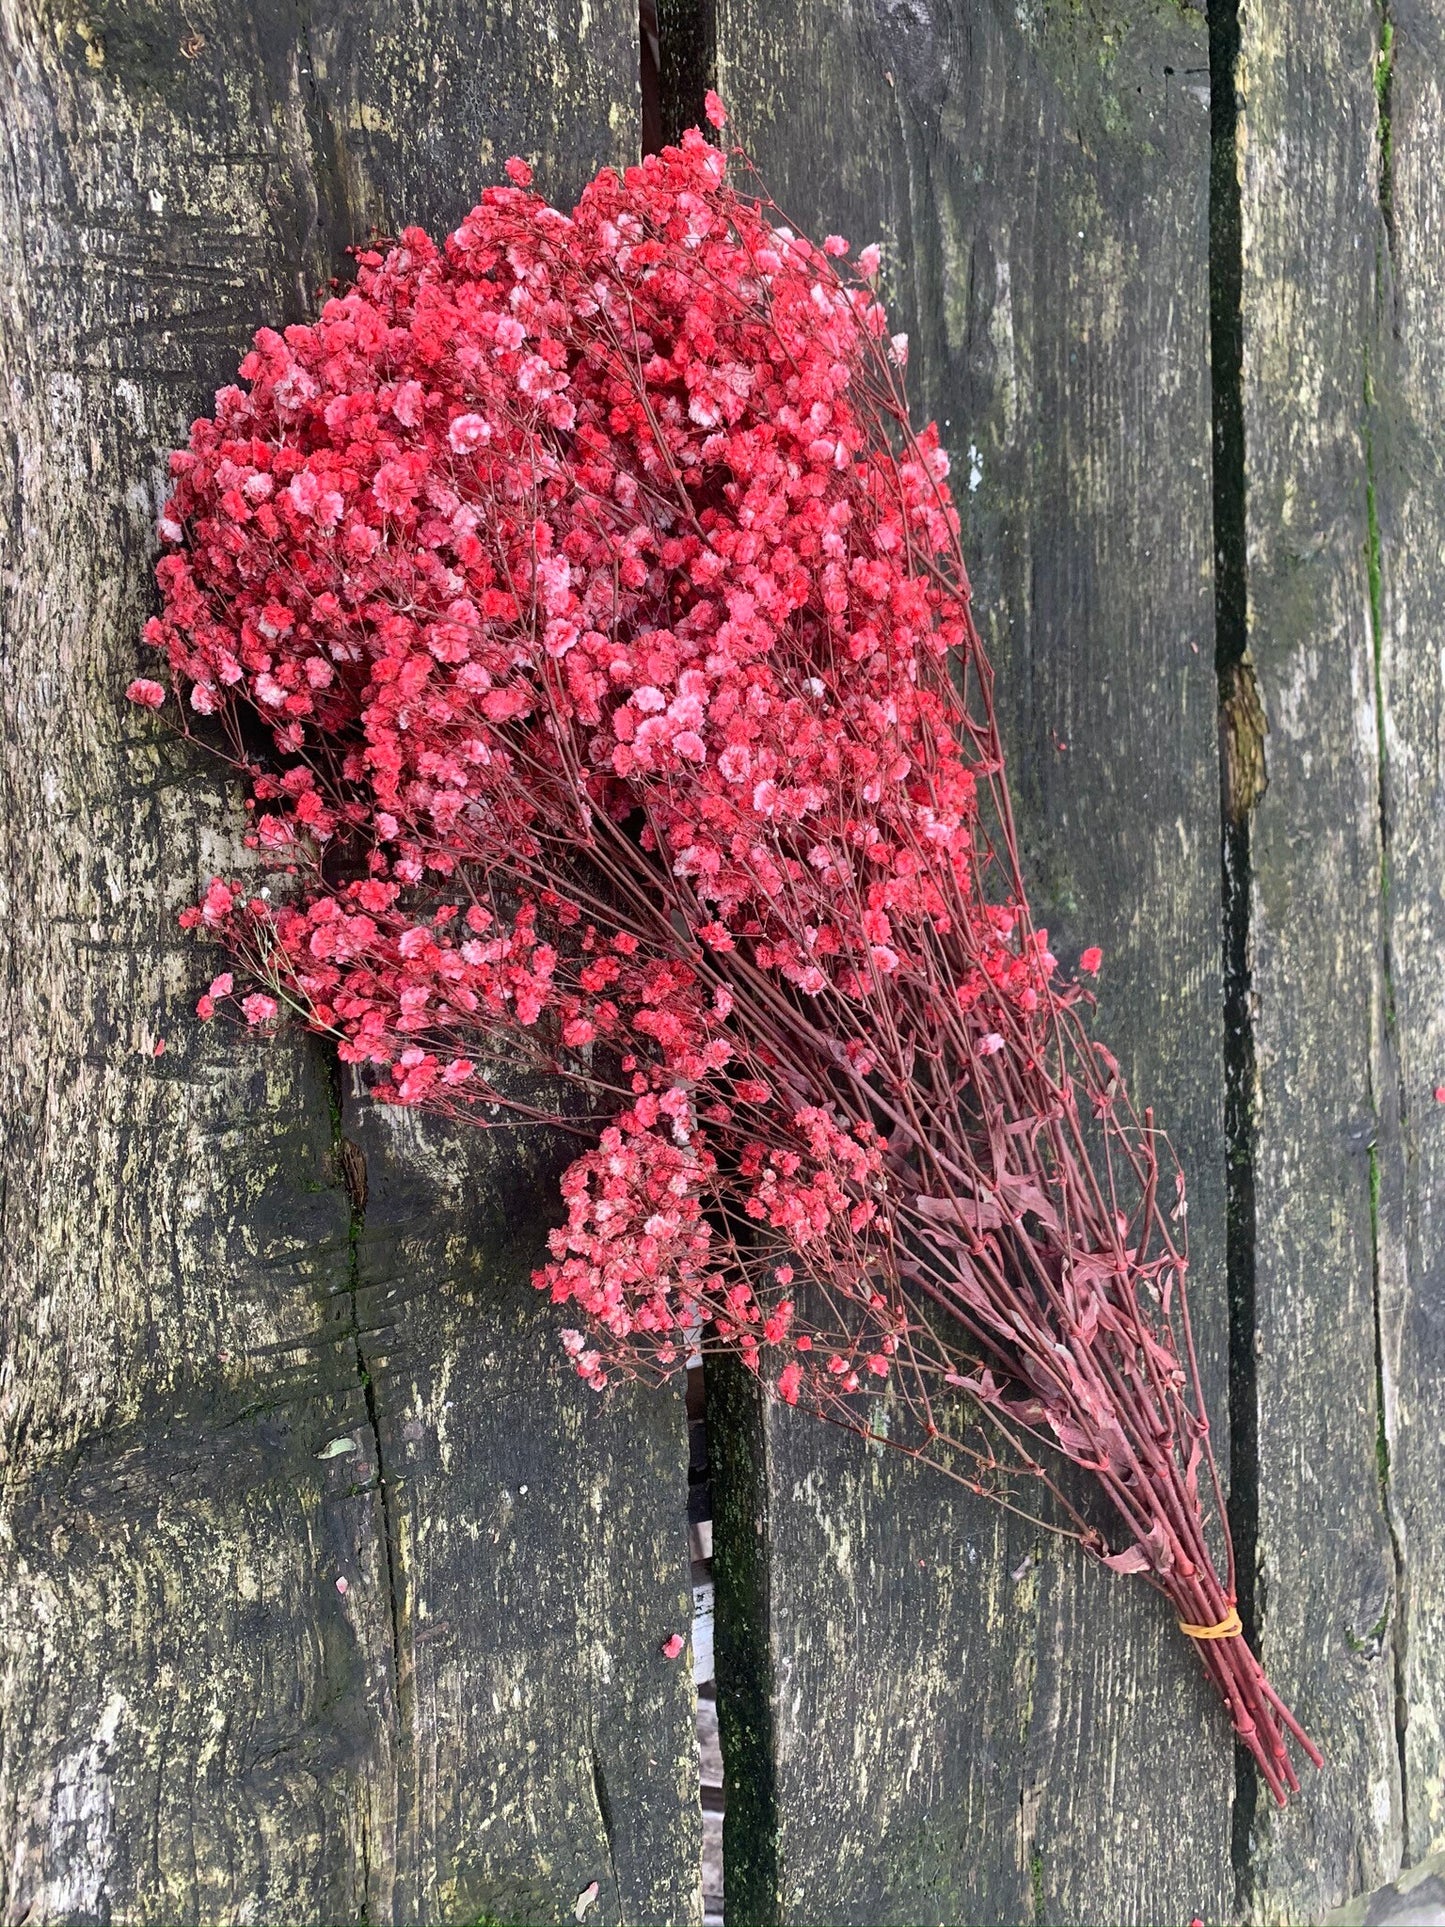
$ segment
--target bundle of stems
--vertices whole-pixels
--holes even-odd
[[[292,1010],[367,1072],[380,1099],[441,1109],[489,1129],[529,1123],[581,1136],[539,1286],[579,1316],[562,1341],[588,1384],[678,1371],[693,1346],[734,1352],[783,1400],[925,1458],[1016,1509],[1029,1480],[1047,1487],[1048,1526],[1164,1593],[1277,1799],[1298,1788],[1286,1736],[1320,1759],[1241,1636],[1232,1552],[1189,1316],[1183,1180],[1149,1111],[1135,1113],[1113,1057],[1087,1030],[1091,997],[1058,964],[1027,908],[994,701],[936,433],[909,421],[905,339],[890,335],[876,292],[877,250],[802,241],[767,198],[729,183],[726,156],[697,133],[623,177],[601,173],[570,217],[544,204],[520,161],[441,248],[411,229],[309,326],[260,334],[241,374],[173,462],[176,491],[162,518],[164,611],[149,630],[183,695],[248,783],[252,841],[287,883],[276,897],[218,878],[187,918],[228,942],[253,984],[221,974],[199,1004],[206,1019],[232,1001],[253,1025]],[[1105,1504],[1098,1520],[1059,1461],[1089,1473]],[[131,695],[162,707],[166,687],[141,677]]]

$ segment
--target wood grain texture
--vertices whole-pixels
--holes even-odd
[[[1263,1659],[1329,1757],[1285,1815],[1259,1808],[1251,1838],[1252,1912],[1259,1920],[1304,1920],[1393,1876],[1401,1853],[1401,1789],[1395,1718],[1395,1643],[1401,1631],[1377,1402],[1377,1310],[1382,1289],[1400,1290],[1400,1120],[1388,1007],[1375,665],[1370,586],[1370,385],[1386,234],[1379,200],[1378,11],[1293,0],[1287,7],[1243,9],[1240,65],[1243,365],[1249,638],[1266,720],[1267,787],[1252,813],[1249,915],[1254,1006],[1258,1511],[1258,1613]]]
[[[1439,161],[1445,134],[1445,12],[1428,4],[1391,7],[1389,59],[1381,72],[1383,194],[1388,215],[1379,299],[1372,446],[1378,506],[1379,656],[1390,1010],[1403,1140],[1397,1242],[1404,1259],[1382,1278],[1380,1321],[1390,1520],[1402,1593],[1393,1630],[1398,1720],[1403,1726],[1404,1853],[1407,1865],[1445,1848],[1445,1535],[1439,1498],[1445,1482],[1441,1405],[1445,1376],[1445,1108],[1433,1096],[1445,1073],[1445,691],[1445,477],[1441,399],[1445,394],[1445,181]]]
[[[321,1056],[292,1038],[263,1049],[190,1017],[207,959],[174,926],[201,880],[238,860],[217,775],[120,696],[139,663],[165,457],[262,322],[297,318],[372,223],[450,222],[518,148],[560,200],[636,141],[635,19],[622,0],[552,0],[532,8],[442,0],[363,5],[0,3],[0,334],[4,757],[0,757],[4,1269],[0,1322],[0,1913],[5,1922],[419,1920],[564,1918],[593,1877],[601,1884],[593,1921],[694,1918],[698,1829],[686,1668],[664,1669],[653,1622],[687,1597],[681,1407],[595,1414],[556,1369],[546,1319],[517,1295],[539,1209],[528,1175],[391,1139],[372,1161],[377,1217],[357,1220],[356,1179]],[[504,1520],[504,1493],[535,1489],[533,1525]]]
[[[588,1920],[667,1926],[700,1918],[701,1829],[691,1673],[686,1655],[669,1662],[658,1649],[692,1620],[685,1521],[687,1444],[683,1396],[619,1387],[600,1398],[578,1382],[556,1339],[557,1318],[529,1283],[556,1207],[557,1179],[576,1147],[504,1130],[497,1137],[345,1098],[344,1123],[365,1159],[366,1205],[356,1244],[356,1288],[393,1552],[393,1598],[404,1743],[398,1764],[394,1918],[400,1922],[489,1918],[508,1923],[565,1920],[594,1880],[600,1892]]]
[[[1191,1178],[1194,1274],[1211,1400],[1224,1442],[1225,1333],[1218,777],[1212,593],[1208,355],[1208,56],[1202,15],[1170,4],[1016,7],[976,0],[925,7],[724,0],[718,11],[718,84],[779,203],[813,230],[884,242],[889,304],[910,335],[915,400],[943,426],[985,640],[995,661],[1033,901],[1064,959],[1095,940],[1106,950],[1099,1027],[1170,1131]],[[768,1767],[760,1798],[729,1799],[728,1883],[749,1921],[1156,1921],[1229,1911],[1232,1760],[1226,1725],[1188,1650],[1149,1594],[1114,1581],[931,1476],[770,1410],[723,1438],[718,1522],[720,1711],[730,1760]],[[730,1702],[758,1666],[772,1681],[731,1715]]]

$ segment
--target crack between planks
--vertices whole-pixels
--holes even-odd
[[[1369,1148],[1370,1216],[1376,1412],[1376,1461],[1381,1510],[1390,1544],[1394,1585],[1393,1625],[1390,1633],[1393,1661],[1394,1723],[1403,1823],[1408,1838],[1407,1702],[1405,1668],[1407,1631],[1405,1613],[1409,1572],[1393,1499],[1388,1418],[1381,1210],[1381,1172],[1378,1127],[1381,1114],[1380,1094],[1375,1087],[1375,1048],[1370,1041],[1370,1108],[1378,1130]],[[1396,1016],[1391,911],[1389,789],[1383,682],[1383,623],[1380,543],[1370,411],[1374,401],[1367,373],[1366,395],[1367,553],[1376,735],[1378,827],[1380,858],[1381,965],[1383,1010],[1382,1071],[1395,1067],[1401,1148],[1407,1158],[1405,1093]]]
[[[658,153],[664,145],[678,142],[685,129],[704,124],[704,93],[716,83],[716,0],[638,0],[639,72],[641,114],[640,143],[643,156]],[[592,1754],[594,1788],[616,1880],[612,1818],[601,1760],[594,1743]],[[720,1719],[728,1698],[722,1680],[714,1673]],[[699,1419],[702,1423],[706,1397],[702,1373],[698,1373]],[[701,1796],[701,1741],[699,1737],[698,1789]],[[722,1875],[727,1888],[726,1849],[724,1845]],[[690,1465],[692,1426],[688,1425]]]
[[[1236,1551],[1237,1606],[1246,1636],[1257,1652],[1262,1600],[1257,1582],[1259,1502],[1256,1276],[1256,1047],[1251,953],[1252,815],[1266,788],[1265,741],[1267,726],[1248,646],[1246,459],[1243,395],[1243,235],[1239,170],[1240,0],[1209,0],[1210,112],[1209,274],[1213,509],[1215,549],[1215,657],[1219,696],[1223,1004],[1230,1449],[1229,1524]],[[1231,1852],[1238,1915],[1247,1919],[1254,1900],[1253,1837],[1259,1802],[1258,1779],[1246,1750],[1236,1746]]]
[[[360,1270],[360,1243],[364,1228],[367,1193],[366,1162],[360,1146],[343,1134],[339,1062],[331,1063],[331,1109],[334,1153],[349,1203],[346,1287],[349,1299],[351,1319],[349,1333],[373,1450],[381,1521],[390,1626],[397,1724],[401,1724],[402,1656],[401,1608],[398,1585],[395,1530],[374,1381],[368,1364],[359,1312]]]
[[[641,152],[645,156],[659,152],[664,143],[662,134],[661,57],[658,0],[639,0],[639,80],[641,115]]]
[[[712,1501],[715,1596],[716,1695],[726,1795],[723,1837],[724,1917],[768,1927],[784,1918],[775,1720],[777,1669],[771,1570],[767,1419],[759,1388],[736,1359],[710,1358],[705,1363]]]
[[[704,95],[716,78],[716,0],[639,0],[640,64],[642,88],[642,142],[644,154],[658,151],[665,144],[677,142],[686,128],[704,125]]]
[[[1395,259],[1397,241],[1394,202],[1394,169],[1392,121],[1395,42],[1395,24],[1388,0],[1382,0],[1380,12],[1380,35],[1374,70],[1374,86],[1377,109],[1377,139],[1378,157],[1377,180],[1379,205],[1390,258]]]
[[[1410,1157],[1407,1096],[1398,1034],[1391,911],[1391,799],[1384,685],[1383,557],[1378,502],[1374,428],[1376,413],[1373,370],[1367,351],[1364,380],[1363,417],[1366,466],[1367,572],[1375,732],[1383,1021],[1381,1072],[1394,1068],[1400,1149],[1408,1172]],[[1403,1836],[1408,1854],[1409,1825],[1406,1668],[1408,1568],[1392,1490],[1382,1248],[1380,1155],[1377,1141],[1370,1147],[1370,1214],[1377,1425],[1376,1458],[1381,1508],[1389,1539],[1394,1583],[1393,1624],[1389,1630],[1393,1667],[1394,1722]],[[1392,117],[1395,28],[1388,1],[1383,0],[1374,78],[1377,111],[1378,195],[1384,246],[1376,249],[1376,329],[1381,334],[1395,247]],[[1381,1099],[1375,1088],[1375,1049],[1371,1039],[1371,1109],[1378,1121]]]
[[[614,1818],[601,1755],[594,1737],[591,1743],[591,1766],[594,1796],[606,1845],[614,1892],[620,1902],[622,1895],[616,1857]]]

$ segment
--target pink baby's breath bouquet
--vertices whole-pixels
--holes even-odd
[[[1182,1181],[1082,1021],[1089,1000],[1032,924],[1021,886],[991,694],[935,430],[910,427],[900,375],[906,352],[876,298],[877,250],[801,240],[767,201],[729,185],[726,154],[696,133],[621,177],[602,171],[569,217],[545,204],[519,161],[441,246],[410,229],[309,325],[265,331],[173,465],[174,493],[161,522],[163,612],[148,628],[185,706],[246,775],[253,844],[293,883],[273,901],[219,878],[185,920],[214,932],[238,961],[199,1002],[265,1025],[285,1007],[332,1040],[383,1101],[579,1133],[540,1287],[574,1316],[562,1339],[587,1383],[677,1371],[693,1345],[734,1353],[784,1400],[863,1430],[886,1399],[888,1440],[1015,1504],[1024,1477],[1049,1486],[1053,1522],[1118,1571],[1143,1573],[1168,1598],[1277,1798],[1297,1786],[1284,1732],[1318,1758],[1245,1644],[1188,1317]],[[1095,1524],[1049,1473],[1061,1457],[1093,1475],[1108,1507]],[[1200,1476],[1219,1519],[1224,1578],[1207,1542]],[[130,694],[160,706],[167,690],[143,678]]]

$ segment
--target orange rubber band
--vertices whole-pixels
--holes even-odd
[[[1242,1624],[1237,1609],[1231,1606],[1225,1618],[1216,1625],[1206,1626],[1189,1624],[1181,1620],[1177,1622],[1181,1631],[1188,1637],[1198,1640],[1214,1640],[1242,1636]]]

